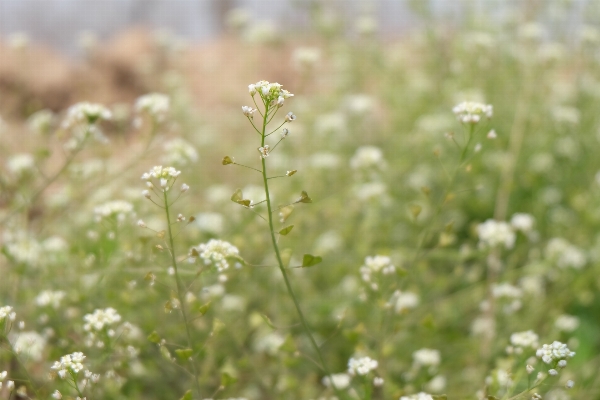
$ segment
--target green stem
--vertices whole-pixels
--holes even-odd
[[[275,234],[273,223],[272,207],[270,198],[265,157],[261,158],[262,166],[262,172],[268,212],[268,220],[272,244],[275,252],[279,268],[283,277],[288,293],[292,299],[303,328],[318,356],[321,368],[329,378],[333,389],[338,397],[344,399],[348,397],[336,387],[324,360],[322,353],[311,332],[300,306],[299,302],[292,288],[285,268],[281,256]],[[265,103],[265,109],[263,121],[261,147],[265,146],[265,134],[268,123],[267,119],[268,117],[269,105]]]
[[[188,344],[188,348],[192,349],[192,339],[185,304],[183,285],[180,278],[174,249],[174,241],[172,231],[167,191],[163,191],[163,195],[167,220],[170,251],[172,262],[175,273],[175,277],[177,288],[177,294],[179,301],[184,322]],[[198,396],[201,396],[201,390],[198,379],[198,374],[195,361],[192,358],[191,363],[194,374],[194,380]]]

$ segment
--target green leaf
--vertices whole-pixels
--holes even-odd
[[[261,316],[265,323],[270,327],[275,330],[277,329],[272,322],[268,316],[264,314],[261,314]]]
[[[222,161],[222,164],[225,165],[231,164],[234,163],[233,159],[231,157],[227,156],[225,156]]]
[[[192,394],[192,390],[187,390],[184,395],[179,399],[181,400],[192,400],[193,398]]]
[[[284,236],[288,234],[293,229],[294,225],[290,225],[282,229],[278,232],[280,235],[284,235]]]
[[[198,307],[197,310],[201,315],[205,315],[208,311],[210,309],[211,303],[212,302],[209,302],[205,304]]]
[[[288,248],[284,248],[286,249],[281,250],[280,255],[281,255],[281,259],[284,266],[284,267],[288,267],[292,256],[292,249]]]
[[[176,356],[182,360],[187,360],[192,356],[193,352],[193,350],[189,348],[184,348],[186,349],[176,349],[175,352]]]
[[[168,300],[164,305],[164,309],[165,313],[169,313],[172,312],[173,308],[173,304],[171,300]]]
[[[286,176],[290,177],[291,176],[292,176],[297,173],[297,170],[290,170],[292,171],[287,171],[286,174]]]
[[[318,256],[314,256],[309,254],[305,254],[303,257],[302,266],[304,268],[311,267],[318,264],[322,262],[322,257]]]
[[[158,343],[162,340],[161,339],[159,335],[156,331],[153,331],[147,338],[150,342],[154,343]]]
[[[443,394],[441,395],[432,395],[431,397],[435,400],[447,400],[447,395]]]
[[[301,197],[295,202],[297,203],[312,203],[312,200],[308,195],[306,191],[302,191],[301,193]]]
[[[221,377],[221,386],[226,387],[231,385],[237,382],[237,378],[233,377],[233,376],[226,372],[222,372]]]

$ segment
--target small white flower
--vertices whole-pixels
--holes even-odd
[[[532,215],[525,213],[515,213],[511,218],[510,225],[516,230],[521,231],[524,233],[528,233],[532,231],[533,227],[535,221]]]
[[[261,158],[265,158],[269,156],[269,147],[270,146],[266,145],[263,147],[258,148],[259,153],[261,154],[260,157]]]
[[[296,115],[295,115],[291,112],[290,112],[286,115],[285,120],[287,122],[292,122],[296,120]]]
[[[495,139],[497,138],[497,134],[495,130],[494,129],[490,130],[487,134],[487,138],[490,139]]]
[[[138,227],[144,228],[147,227],[147,226],[144,221],[140,219],[137,223]]]
[[[453,112],[457,117],[460,122],[473,124],[478,123],[481,119],[483,117],[491,118],[493,114],[493,106],[475,102],[462,102],[453,108]]]
[[[248,117],[253,119],[253,114],[258,110],[256,109],[251,108],[253,107],[246,106],[242,106],[242,111],[244,115]]]
[[[285,128],[283,128],[280,134],[281,134],[282,139],[284,139],[288,136],[290,132],[289,133],[289,129]]]
[[[415,366],[424,366],[428,367],[432,366],[434,367],[439,365],[441,361],[441,356],[439,350],[425,348],[415,351],[412,356],[414,361]]]
[[[479,237],[479,246],[484,248],[487,247],[496,247],[502,245],[507,249],[513,249],[516,240],[516,236],[512,228],[508,223],[501,221],[497,221],[492,219],[488,219],[483,223],[478,225],[477,229]]]
[[[533,366],[528,364],[526,367],[526,370],[528,374],[530,374],[534,371],[534,367]]]
[[[181,192],[187,192],[185,191],[189,190],[190,187],[186,184],[184,184],[186,183],[182,184],[181,188]]]
[[[155,93],[145,95],[141,96],[136,100],[135,109],[139,114],[147,114],[158,122],[163,122],[168,114],[170,109],[170,101],[169,97],[163,94]]]
[[[575,383],[574,382],[573,380],[568,380],[565,385],[565,388],[569,389],[573,388]]]
[[[567,365],[567,361],[565,360],[560,360],[557,365],[557,366],[561,368],[565,368]]]
[[[358,374],[362,376],[366,375],[371,371],[378,367],[378,361],[374,360],[369,357],[363,357],[358,359],[352,358],[348,361],[348,373],[353,376]]]
[[[62,395],[60,391],[56,390],[55,390],[52,395],[53,398],[56,399],[62,399]]]
[[[341,390],[345,389],[349,387],[351,378],[349,374],[343,373],[339,373],[337,374],[332,374],[330,380],[330,376],[325,376],[322,380],[323,385],[327,387],[331,387],[331,381],[333,381],[333,383],[337,389]]]
[[[551,345],[545,344],[541,348],[536,351],[536,357],[541,358],[544,363],[549,364],[555,361],[571,358],[575,355],[575,352],[570,351],[567,346],[567,345],[558,341],[554,341]]]
[[[558,371],[554,369],[551,369],[548,371],[549,375],[554,376],[558,375]]]
[[[381,387],[384,383],[384,379],[380,377],[375,377],[373,380],[373,385],[376,387]]]
[[[227,242],[221,240],[211,239],[210,241],[190,250],[190,260],[194,262],[194,258],[191,254],[194,249],[203,261],[205,265],[214,265],[220,273],[221,272],[229,268],[228,258],[239,258],[239,250],[234,246]]]

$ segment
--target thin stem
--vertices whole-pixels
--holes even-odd
[[[285,283],[288,293],[292,299],[303,328],[319,358],[320,363],[320,367],[329,378],[332,386],[336,394],[339,398],[346,398],[345,394],[337,388],[327,367],[320,349],[313,336],[301,309],[299,302],[292,288],[285,268],[281,256],[276,237],[273,224],[272,208],[270,198],[265,158],[261,158],[263,172],[262,173],[268,212],[268,220],[272,244],[276,255],[277,262]],[[265,103],[265,111],[263,119],[262,136],[261,147],[264,147],[265,137],[265,133],[268,122],[269,105]]]
[[[175,256],[174,245],[174,241],[171,226],[171,221],[167,193],[165,190],[163,193],[167,223],[171,257],[173,266],[175,273],[175,278],[177,286],[177,293],[185,326],[187,339],[189,348],[192,349],[192,341],[188,318],[187,316],[183,288],[178,271],[177,261]],[[199,396],[201,396],[201,390],[198,379],[198,375],[195,360],[192,359],[190,363],[194,373],[194,382]]]
[[[260,173],[262,173],[262,171],[252,167],[241,164],[234,162],[231,164],[240,166],[251,169]]]

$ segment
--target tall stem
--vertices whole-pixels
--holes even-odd
[[[339,398],[348,398],[334,384],[331,374],[328,369],[325,362],[321,351],[312,334],[302,311],[298,300],[292,288],[285,268],[281,256],[277,242],[273,225],[273,218],[272,207],[270,198],[266,165],[265,157],[262,157],[262,173],[267,205],[269,226],[272,244],[276,255],[278,266],[282,274],[288,293],[292,299],[304,330],[318,356],[321,367],[325,374],[329,377],[330,383]],[[268,122],[268,117],[269,105],[266,103],[263,119],[261,147],[265,147],[266,129]]]
[[[183,285],[179,276],[177,263],[174,246],[174,241],[171,226],[171,222],[167,192],[163,191],[163,196],[167,221],[170,251],[177,288],[177,294],[185,327],[188,345],[189,348],[192,349],[192,339],[185,304]],[[198,379],[198,374],[195,361],[193,357],[190,361],[194,375],[194,380],[198,396],[201,396],[201,390]]]

